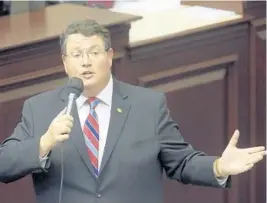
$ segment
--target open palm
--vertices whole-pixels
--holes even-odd
[[[263,146],[248,148],[241,149],[236,147],[239,137],[239,132],[240,131],[236,130],[232,137],[230,141],[219,160],[219,171],[222,176],[226,176],[239,174],[249,170],[254,166],[254,164],[258,162],[263,159],[264,155],[266,155],[265,148],[264,146]]]

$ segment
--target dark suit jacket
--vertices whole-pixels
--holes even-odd
[[[153,90],[129,85],[115,80],[114,87],[110,124],[105,150],[98,180],[94,177],[92,167],[87,154],[82,131],[79,121],[76,107],[73,108],[74,126],[69,140],[53,149],[50,154],[46,170],[41,168],[39,157],[39,139],[46,131],[53,118],[66,106],[67,90],[63,87],[35,96],[25,101],[21,121],[15,129],[13,135],[4,141],[0,149],[0,181],[7,183],[18,179],[28,174],[32,174],[38,203],[57,203],[58,201],[61,172],[60,151],[62,146],[64,151],[64,174],[63,195],[62,203],[92,203],[96,201],[100,203],[163,203],[163,185],[162,174],[164,169],[169,177],[185,184],[193,184],[207,186],[220,187],[213,173],[212,165],[215,159],[193,149],[191,145],[185,142],[179,132],[177,124],[171,119],[164,95]],[[116,112],[116,108],[121,108],[123,113]]]

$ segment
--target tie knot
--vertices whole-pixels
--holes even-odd
[[[100,103],[100,99],[99,99],[95,97],[92,97],[88,99],[88,102],[91,108],[91,109],[95,109],[98,104]]]

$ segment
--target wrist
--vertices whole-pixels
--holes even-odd
[[[42,158],[47,154],[50,152],[53,147],[49,138],[49,135],[48,134],[44,134],[41,138],[40,141],[39,156]]]
[[[215,160],[213,165],[213,169],[214,173],[217,178],[224,178],[228,177],[228,175],[224,173],[224,172],[221,168],[221,158],[219,158]]]

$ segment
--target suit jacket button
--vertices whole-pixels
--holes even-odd
[[[96,192],[96,197],[100,198],[101,196],[101,194],[97,193]]]

